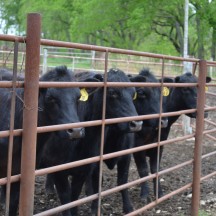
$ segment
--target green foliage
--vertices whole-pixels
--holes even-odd
[[[6,35],[9,29],[9,28],[14,27],[12,28],[16,29],[16,33],[20,34],[20,28],[21,20],[17,12],[19,11],[19,9],[22,5],[21,0],[1,0],[0,5],[0,17],[5,23],[4,29],[2,29]]]
[[[199,212],[199,216],[209,216],[211,215],[207,212],[203,210],[200,210]]]
[[[5,21],[4,32],[7,33],[9,28],[16,28],[16,34],[24,35],[26,27],[26,14],[32,12],[39,12],[42,16],[42,37],[51,39],[116,47],[128,49],[132,49],[149,52],[161,53],[171,55],[182,55],[183,51],[184,21],[184,8],[185,0],[170,0],[168,5],[166,0],[99,0],[36,0],[1,0],[0,5],[0,19]],[[215,58],[216,54],[216,0],[209,1],[205,0],[190,0],[189,11],[189,55],[196,57]]]

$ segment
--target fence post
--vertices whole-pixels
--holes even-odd
[[[183,54],[184,58],[187,58],[188,56],[188,26],[189,10],[189,0],[185,0],[184,13],[184,43]],[[188,116],[184,115],[183,116],[183,127],[184,135],[191,134],[192,132],[192,127],[190,125],[190,118]],[[184,73],[188,72],[188,69],[189,63],[184,61],[183,63],[184,67],[183,66]]]
[[[43,51],[43,73],[42,71],[43,74],[46,73],[47,69],[47,60],[48,54],[46,53],[48,53],[46,48],[44,48]]]
[[[184,135],[191,134],[192,134],[192,127],[190,126],[191,122],[191,121],[190,117],[189,117],[185,115],[184,114],[182,118],[183,120],[183,129]],[[192,63],[190,62],[183,62],[183,73],[192,72]]]
[[[75,69],[75,56],[72,56],[72,71],[76,70]]]
[[[34,172],[35,172],[36,147],[37,125],[38,101],[39,75],[40,53],[40,42],[41,20],[40,14],[34,13],[29,13],[27,19],[27,25],[26,48],[26,58],[25,71],[24,92],[23,123],[22,146],[21,171],[20,194],[19,215],[25,216],[29,216],[33,215],[34,192],[35,176]]]
[[[197,110],[196,124],[195,141],[194,155],[193,174],[192,197],[191,216],[197,216],[199,211],[200,199],[200,184],[201,170],[201,166],[202,144],[203,139],[204,121],[204,117],[205,97],[205,88],[207,69],[207,64],[205,60],[200,60],[199,65],[199,76],[198,81]]]
[[[95,68],[95,50],[93,50],[91,51],[92,55],[91,54],[92,58],[91,65],[93,71]]]

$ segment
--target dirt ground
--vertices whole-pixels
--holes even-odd
[[[177,195],[176,195],[155,207],[140,215],[153,216],[159,215],[182,216],[190,216],[191,196],[191,188]],[[161,164],[161,170],[168,168],[193,158],[193,141],[185,141],[165,146],[163,157]],[[164,193],[165,194],[169,193],[176,189],[189,183],[192,181],[192,165],[189,165],[181,169],[162,176],[161,182]],[[207,212],[209,216],[216,216],[216,176],[201,183],[201,208]],[[39,178],[37,178],[35,200],[35,213],[43,211],[59,205],[55,194],[47,196],[44,190],[44,176]],[[116,193],[102,199],[102,205],[103,215],[110,216],[118,216],[122,215],[122,205],[120,193]],[[108,170],[104,165],[104,173],[103,190],[109,189],[116,186],[116,169],[112,171]],[[205,175],[215,171],[216,163],[214,156],[203,160],[202,166],[202,174]],[[139,186],[130,188],[129,191],[135,209],[141,208],[143,204],[139,196],[140,192]],[[203,154],[214,151],[216,150],[216,145],[212,144],[211,146],[207,139],[203,146]],[[130,181],[134,180],[138,178],[136,167],[133,160],[130,167]],[[79,209],[79,215],[90,215],[90,204],[84,204]],[[152,188],[152,184],[150,181],[149,185],[151,190],[152,200],[154,199]],[[177,134],[179,130],[177,130],[172,134]]]
[[[166,215],[175,216],[190,216],[191,200],[191,188],[182,193],[178,194],[140,215],[157,216],[157,215],[168,216]],[[193,140],[186,140],[188,141],[179,142],[168,145],[165,146],[161,163],[161,170],[168,168],[189,160],[193,158],[194,142]],[[216,177],[209,178],[201,183],[201,211],[200,216],[216,216]],[[161,183],[164,194],[168,194],[174,190],[191,182],[192,180],[192,165],[188,165],[174,172],[169,173],[161,177]],[[58,200],[55,194],[51,195],[46,195],[44,188],[45,177],[36,177],[36,183],[35,202],[34,213],[38,213],[51,208],[58,206],[59,204]],[[122,203],[120,193],[116,193],[102,199],[102,205],[103,215],[108,216],[118,216],[122,215]],[[116,170],[109,171],[104,164],[104,173],[103,190],[109,189],[116,186],[117,175],[116,174]],[[202,160],[202,176],[214,172],[216,169],[216,163],[215,156],[212,156]],[[140,188],[139,185],[128,190],[135,209],[141,208],[143,204],[139,196],[140,192]],[[216,143],[212,140],[206,137],[203,139],[203,154],[205,154],[216,150]],[[179,137],[183,135],[180,126],[174,126],[170,134],[169,138]],[[138,178],[136,167],[133,160],[130,167],[130,176],[129,181],[131,181]],[[90,204],[88,203],[79,207],[79,215],[90,215]],[[208,97],[207,105],[215,106],[216,104],[212,98]],[[215,112],[210,112],[208,119],[215,120],[216,114]],[[151,190],[152,200],[154,200],[152,189],[152,184],[150,181],[149,185]],[[207,129],[214,128],[206,123],[205,128]],[[2,207],[0,205],[0,215],[4,215]],[[84,192],[82,196],[84,196]]]

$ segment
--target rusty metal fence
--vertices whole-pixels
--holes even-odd
[[[192,192],[191,215],[196,216],[198,215],[200,199],[200,182],[216,175],[216,171],[201,178],[201,169],[202,159],[215,155],[216,151],[203,155],[202,152],[202,144],[204,135],[215,141],[216,139],[211,133],[215,133],[215,129],[204,130],[204,122],[215,126],[215,123],[209,120],[204,120],[204,111],[214,111],[216,107],[212,106],[205,106],[205,86],[215,87],[216,83],[206,84],[206,80],[205,82],[208,65],[215,66],[216,63],[203,60],[176,57],[114,48],[73,43],[40,39],[41,30],[40,14],[29,14],[27,20],[27,37],[20,37],[5,35],[0,35],[0,40],[9,41],[14,43],[14,76],[13,81],[0,81],[0,88],[12,88],[12,90],[18,87],[24,88],[25,92],[24,99],[23,122],[23,128],[14,130],[13,120],[15,111],[15,95],[14,90],[11,105],[11,118],[10,131],[0,131],[0,138],[9,137],[8,170],[7,177],[0,179],[0,185],[7,184],[6,203],[6,216],[9,212],[10,184],[17,181],[21,182],[19,209],[19,215],[26,216],[33,215],[34,205],[34,197],[35,177],[95,162],[100,162],[101,167],[104,160],[156,147],[165,146],[175,142],[184,140],[195,137],[194,152],[194,158],[177,165],[142,178],[137,179],[128,183],[108,190],[102,191],[101,187],[102,177],[102,167],[100,170],[100,178],[99,193],[85,197],[70,203],[36,214],[37,216],[52,215],[73,207],[99,198],[99,203],[102,197],[112,194],[126,188],[132,187],[148,180],[164,175],[188,165],[193,165],[193,177],[192,182],[167,194],[160,198],[156,197],[154,201],[127,215],[137,215],[151,208],[173,196],[186,190],[192,187]],[[197,87],[198,92],[197,105],[197,109],[184,110],[177,112],[163,113],[161,108],[160,113],[148,115],[111,119],[105,119],[105,105],[103,109],[103,115],[101,120],[60,125],[56,125],[43,127],[37,127],[37,118],[38,88],[53,87],[105,87],[128,87],[130,86],[137,87],[141,86],[154,87],[184,87],[193,86]],[[105,125],[121,122],[125,122],[133,120],[141,120],[166,117],[184,114],[192,113],[197,112],[196,122],[194,133],[184,136],[163,141],[158,138],[158,142],[113,153],[104,155],[102,150],[100,156],[86,159],[39,170],[35,170],[36,144],[36,139],[37,133],[41,133],[72,128],[102,125],[102,130],[101,149],[103,149],[104,135],[104,131]],[[114,82],[110,83],[105,81],[103,83],[67,82],[62,83],[50,82],[39,82],[40,45],[47,46],[72,48],[97,51],[105,53],[104,66],[104,73],[106,74],[108,70],[109,53],[113,53],[126,55],[143,56],[154,58],[161,59],[163,63],[167,60],[183,61],[192,62],[194,66],[194,72],[198,70],[198,83],[193,84],[189,83],[184,84],[176,83],[124,83]],[[11,171],[13,144],[13,136],[22,136],[23,140],[21,170],[21,174],[13,176],[11,176]],[[24,81],[16,81],[17,65],[17,55],[19,43],[26,43],[26,54],[25,77]],[[161,71],[161,77],[164,77],[164,64],[162,64]],[[215,96],[214,93],[209,92],[208,95]],[[100,215],[100,207],[97,214]]]

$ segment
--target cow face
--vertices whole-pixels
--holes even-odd
[[[137,111],[139,115],[157,114],[160,113],[160,106],[161,88],[157,87],[137,87],[136,90],[137,95],[134,99],[134,103]],[[154,82],[158,83],[158,81],[148,69],[144,69],[139,73],[143,75],[134,76],[136,77],[132,77],[129,79],[133,82]],[[157,128],[159,125],[159,120],[158,118],[156,119],[152,119],[144,120],[143,122],[143,126],[146,127],[150,127]],[[166,127],[168,122],[167,118],[166,117],[161,119],[161,127]]]
[[[45,89],[40,89],[39,98],[39,111],[41,108],[41,112],[39,112],[39,124],[46,125],[55,125],[72,123],[79,122],[77,111],[78,107],[78,101],[80,97],[80,92],[79,88],[49,88]],[[64,67],[61,67],[49,72],[50,74],[45,75],[41,80],[44,81],[72,81],[68,70]],[[62,138],[67,138],[71,139],[76,138],[80,138],[84,136],[84,128],[72,128],[67,130],[56,131],[55,133]]]
[[[137,112],[133,103],[133,98],[135,94],[135,88],[131,87],[108,87],[107,89],[106,104],[106,118],[116,118],[123,117],[138,116]],[[128,122],[118,123],[112,126],[119,128],[117,129],[124,132],[135,132],[141,130],[142,125],[142,121],[130,121],[132,122]],[[110,82],[130,82],[129,78],[126,76],[124,72],[118,69],[111,69],[107,74],[107,81]],[[100,97],[102,100],[102,90],[101,93]]]
[[[182,109],[195,109],[197,106],[197,87],[179,87],[181,88],[176,88],[173,90],[173,94],[178,100],[179,105],[181,108]],[[190,73],[186,73],[181,76],[177,76],[175,79],[175,82],[178,83],[197,83],[197,77],[196,77]],[[191,113],[186,115],[192,118],[196,118],[196,113]],[[206,77],[206,82],[210,82],[211,80],[211,78],[210,77]]]

